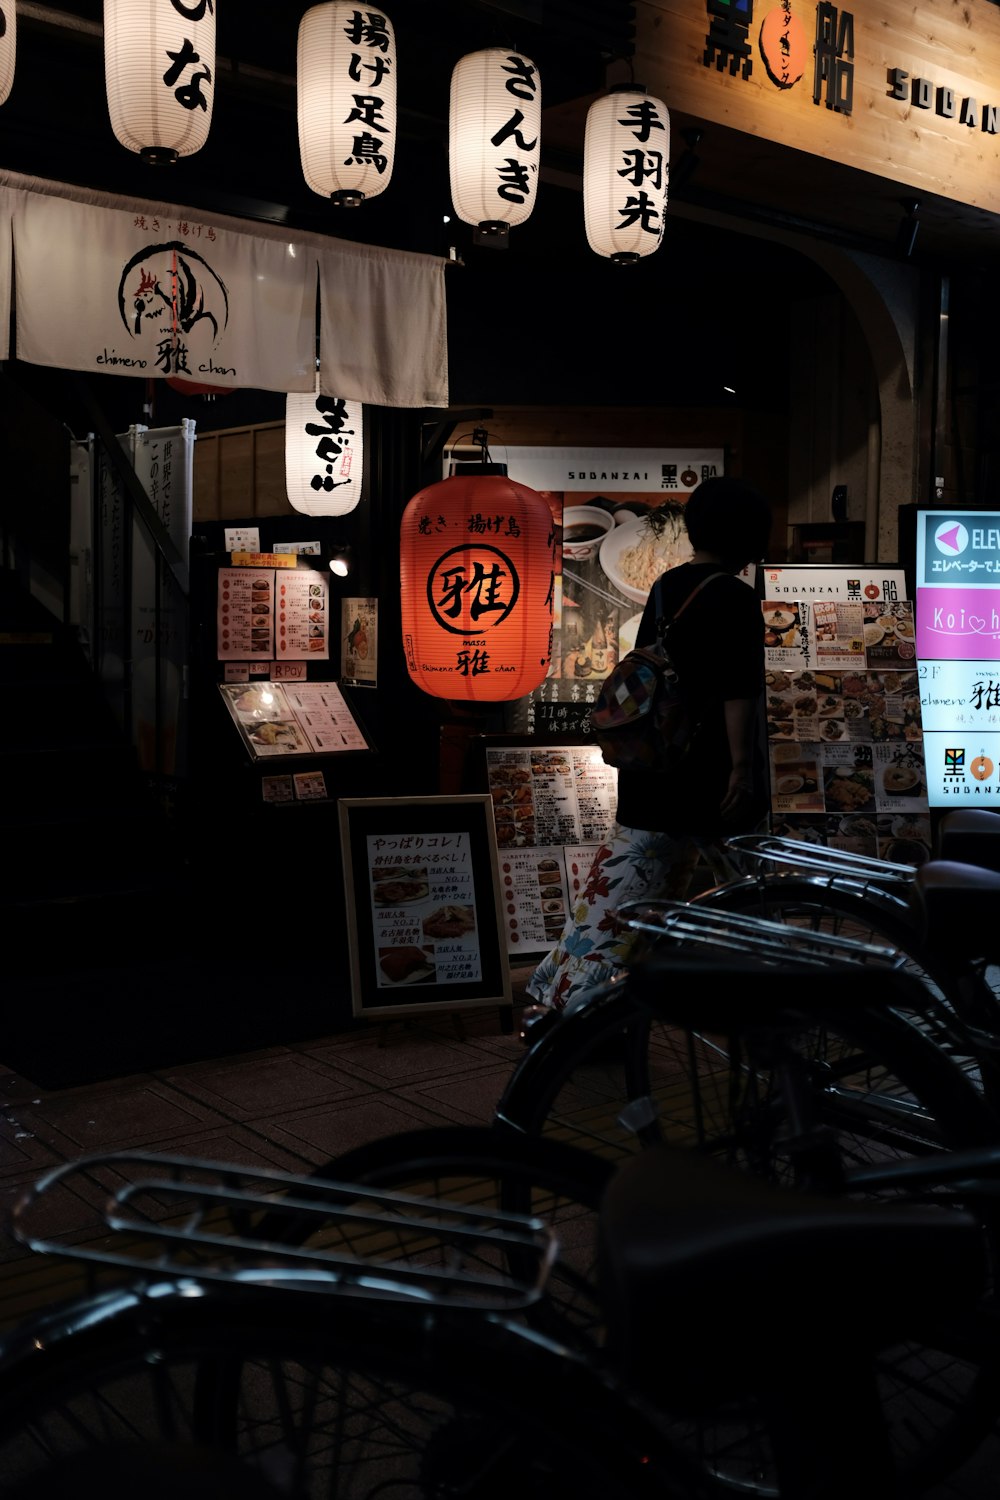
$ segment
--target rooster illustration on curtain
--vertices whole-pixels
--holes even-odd
[[[557,529],[545,498],[505,476],[464,474],[429,485],[410,500],[402,515],[400,543],[400,570],[403,647],[409,676],[424,693],[454,701],[500,701],[523,697],[545,679],[551,658]]]

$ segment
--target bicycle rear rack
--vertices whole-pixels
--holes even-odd
[[[903,969],[907,958],[894,948],[864,943],[854,939],[717,908],[668,900],[626,902],[618,911],[618,919],[627,927],[685,947],[692,944],[786,965],[822,966],[833,962],[869,964],[893,970]]]
[[[915,867],[787,837],[757,834],[734,835],[726,840],[726,847],[743,859],[778,864],[811,871],[817,870],[828,876],[852,876],[894,886],[914,884]]]
[[[187,1157],[136,1152],[88,1156],[48,1171],[27,1190],[13,1211],[13,1235],[37,1253],[145,1273],[146,1278],[167,1278],[193,1286],[207,1282],[330,1293],[439,1306],[512,1311],[532,1305],[540,1297],[557,1248],[552,1232],[540,1219],[467,1202],[441,1200]],[[68,1244],[31,1225],[43,1200],[51,1223],[53,1193],[77,1179],[76,1188],[92,1196],[95,1186],[109,1194],[101,1210],[106,1233],[98,1243]]]

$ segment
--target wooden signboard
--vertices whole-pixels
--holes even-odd
[[[636,75],[669,109],[995,213],[1000,211],[1000,8],[984,0],[971,0],[960,6],[949,0],[921,0],[919,7],[897,0],[833,6],[813,0],[777,0],[764,7],[692,4],[685,0],[639,0],[636,6]]]
[[[354,1015],[384,1019],[428,1011],[456,1011],[480,1005],[512,1005],[512,991],[502,935],[500,904],[495,881],[496,847],[491,798],[486,794],[451,797],[340,799],[339,812],[347,908]]]

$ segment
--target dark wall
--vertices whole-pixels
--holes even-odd
[[[64,424],[58,404],[43,403],[5,370],[0,375],[0,460],[4,479],[0,491],[0,526],[56,577],[63,577],[68,566],[70,481],[69,462],[70,431]]]

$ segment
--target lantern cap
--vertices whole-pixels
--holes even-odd
[[[633,82],[626,82],[609,86],[606,91],[607,95],[612,95],[622,93],[632,93],[647,94],[647,85]]]
[[[341,207],[357,207],[365,200],[365,193],[359,189],[342,189],[333,191],[330,195],[330,200],[333,205]]]
[[[163,165],[173,165],[179,160],[179,154],[175,148],[167,146],[146,146],[141,148],[139,154],[141,159],[148,164],[156,166]]]
[[[490,220],[485,220],[474,226],[473,231],[473,243],[500,249],[508,249],[510,225],[504,221]]]
[[[499,476],[506,477],[508,473],[508,466],[504,463],[488,463],[475,461],[456,462],[453,469],[453,477],[466,476]]]

